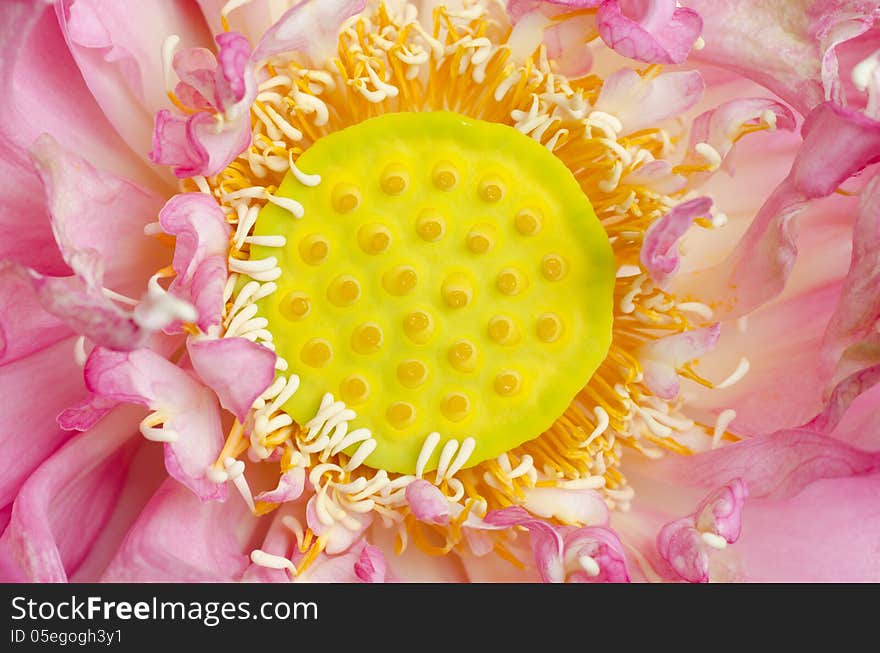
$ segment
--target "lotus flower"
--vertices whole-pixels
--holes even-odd
[[[35,581],[545,581],[550,582],[877,581],[880,484],[880,180],[880,44],[876,1],[568,0],[426,0],[261,2],[197,0],[147,3],[13,0],[2,4],[2,202],[0,252],[0,382],[3,392],[0,470],[0,578]]]

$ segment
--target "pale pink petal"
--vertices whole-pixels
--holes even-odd
[[[367,544],[363,549],[358,560],[354,565],[354,571],[357,577],[361,582],[368,583],[383,583],[386,579],[387,567],[385,559],[380,549],[374,546]]]
[[[278,53],[296,52],[309,58],[314,64],[321,62],[336,51],[338,31],[343,22],[352,16],[364,10],[366,4],[366,0],[342,0],[330,3],[317,0],[304,0],[285,12],[277,22],[268,29],[262,37],[253,54],[253,59],[258,62]]]
[[[566,579],[570,582],[599,582],[626,583],[631,581],[623,545],[617,534],[609,528],[601,527],[587,527],[568,530],[564,537],[565,556],[582,567],[570,573]],[[586,563],[582,559],[585,555],[596,565]]]
[[[698,166],[706,164],[706,158],[696,149],[709,145],[721,159],[720,166],[732,175],[734,171],[732,152],[743,128],[747,126],[766,125],[770,130],[781,129],[792,130],[795,126],[795,118],[791,111],[784,105],[774,100],[765,98],[739,98],[725,102],[716,108],[700,114],[693,122],[690,132],[689,151],[684,163]],[[707,177],[712,172],[691,174],[691,185],[698,183],[698,176]],[[712,161],[713,167],[718,164]]]
[[[0,79],[4,92],[0,97],[0,115],[4,116],[0,129],[0,175],[5,182],[0,214],[0,258],[11,258],[45,274],[65,274],[69,272],[60,260],[53,242],[46,209],[40,198],[42,191],[28,154],[35,139],[43,132],[51,133],[65,149],[75,152],[95,165],[165,192],[170,189],[149,166],[140,153],[133,152],[108,122],[82,78],[66,44],[53,8],[49,2],[0,2]]]
[[[869,474],[880,470],[880,454],[861,451],[830,437],[803,429],[782,431],[766,436],[740,441],[733,445],[696,455],[687,460],[669,460],[657,465],[657,473],[666,475],[669,480],[692,486],[717,486],[732,478],[742,478],[753,498],[783,499],[793,496],[818,479],[848,477]]]
[[[91,431],[78,435],[34,472],[19,492],[14,503],[10,523],[0,540],[0,544],[25,572],[32,582],[64,582],[77,568],[88,553],[92,543],[100,533],[115,504],[126,477],[128,464],[137,441],[132,437],[135,433],[138,411],[128,408],[115,411]]]
[[[694,514],[696,527],[702,532],[710,532],[722,537],[729,543],[733,543],[739,538],[742,528],[742,513],[745,502],[748,497],[747,487],[741,478],[735,478],[729,483],[717,489],[703,500],[697,508]]]
[[[78,276],[57,278],[40,276],[32,272],[32,283],[42,306],[45,310],[61,320],[76,333],[84,335],[95,343],[112,349],[125,350],[140,347],[145,341],[149,334],[136,323],[131,314],[118,307],[93,283],[88,283]]]
[[[828,324],[824,339],[825,355],[832,361],[837,362],[846,348],[862,342],[878,339],[877,326],[880,321],[880,227],[880,174],[862,191],[858,215],[853,231],[851,263],[841,291],[840,299]]]
[[[173,0],[161,3],[143,2],[122,4],[107,0],[65,0],[57,5],[58,18],[74,58],[87,84],[107,117],[133,150],[143,156],[149,151],[152,115],[167,102],[162,52],[165,37],[176,34],[184,44],[207,45],[209,36],[197,7],[188,2]]]
[[[204,383],[216,393],[222,406],[234,414],[242,424],[255,400],[267,389],[274,379],[276,355],[272,351],[261,345],[243,338],[188,339],[187,347],[194,369]]]
[[[657,548],[661,557],[673,571],[673,578],[677,575],[683,580],[694,583],[707,583],[709,579],[709,549],[703,542],[700,532],[695,528],[693,518],[688,516],[666,524],[661,530],[657,537]]]
[[[490,512],[485,517],[486,524],[496,527],[507,528],[515,526],[522,526],[529,531],[531,544],[536,565],[543,581],[556,583],[565,581],[565,571],[563,558],[564,550],[564,542],[560,533],[552,526],[546,522],[532,516],[523,508],[516,506]]]
[[[803,211],[808,201],[830,195],[848,178],[880,159],[880,123],[829,103],[823,103],[809,115],[803,126],[804,141],[789,175],[769,197],[732,253],[720,264],[676,279],[676,294],[710,302],[729,317],[737,317],[778,294],[783,288],[797,257],[793,218]]]
[[[26,271],[9,261],[0,261],[0,366],[28,356],[70,335],[70,329],[62,322],[44,310],[37,300],[30,277]]]
[[[679,378],[677,372],[684,364],[701,356],[710,351],[717,341],[720,334],[720,323],[712,326],[688,331],[683,333],[658,339],[643,346],[637,354],[643,369],[646,384],[658,397],[669,400],[674,399],[679,393]]]
[[[157,164],[171,166],[176,177],[185,178],[198,175],[211,176],[221,171],[251,143],[251,132],[249,118],[246,114],[235,120],[225,121],[219,129],[217,118],[208,111],[198,112],[185,119],[173,115],[170,111],[162,109],[156,115],[150,160]]]
[[[405,492],[407,502],[414,516],[420,521],[433,524],[444,525],[450,524],[450,503],[440,489],[431,483],[423,479],[416,479],[408,485]]]
[[[531,514],[545,518],[556,518],[565,523],[572,524],[595,526],[608,524],[608,508],[602,496],[594,490],[586,489],[577,490],[561,488],[530,488],[524,490],[525,498],[523,505]]]
[[[598,7],[605,0],[510,0],[507,4],[507,13],[512,22],[518,22],[521,18],[527,14],[537,10],[549,10],[555,14],[569,12],[580,9],[585,9]]]
[[[610,47],[623,56],[650,63],[662,63],[667,64],[684,62],[702,30],[702,21],[699,14],[691,9],[677,6],[676,0],[607,0],[599,7],[596,17],[599,33],[603,41]]]
[[[713,578],[738,582],[880,582],[880,558],[876,554],[876,547],[880,534],[877,508],[880,503],[880,474],[861,477],[818,480],[790,499],[750,501],[745,516],[742,536],[735,546],[715,556],[723,559],[724,565],[712,568]]]
[[[251,515],[243,501],[209,502],[204,504],[184,488],[169,480],[160,489],[143,510],[101,580],[109,582],[230,582],[239,580],[248,565],[247,546],[258,523]]]
[[[202,193],[185,193],[173,196],[159,212],[159,222],[165,232],[175,237],[175,250],[172,265],[177,275],[169,287],[169,292],[193,304],[198,312],[198,325],[204,331],[219,323],[223,306],[222,292],[227,278],[226,264],[231,230],[217,202],[211,197]]]
[[[264,502],[276,504],[281,504],[298,499],[302,494],[305,487],[305,479],[306,481],[305,469],[301,467],[295,467],[280,476],[277,486],[272,490],[259,493],[254,498],[255,502]]]
[[[31,154],[44,186],[54,234],[64,259],[76,273],[84,275],[77,265],[78,258],[89,255],[101,261],[104,276],[95,278],[118,292],[140,294],[143,290],[147,276],[165,264],[167,253],[157,240],[144,235],[144,226],[155,219],[161,204],[160,196],[112,173],[96,169],[78,155],[65,151],[52,136],[44,134],[34,143]]]
[[[623,125],[623,134],[631,133],[677,116],[686,111],[698,102],[702,96],[705,86],[701,74],[697,71],[679,71],[660,74],[653,77],[643,77],[630,68],[624,68],[609,76],[605,81],[593,109],[614,115]]]
[[[308,501],[306,517],[309,528],[319,537],[323,537],[326,542],[325,550],[328,555],[333,555],[345,552],[359,539],[372,522],[374,513],[359,513],[349,512],[348,517],[352,519],[355,529],[336,521],[329,524],[325,523],[318,515],[316,504],[318,497],[313,497]]]
[[[161,414],[163,418],[162,433],[171,440],[165,443],[165,461],[169,474],[191,489],[204,500],[226,498],[226,486],[216,484],[207,478],[206,471],[219,455],[224,439],[221,429],[219,408],[215,396],[186,372],[150,350],[142,349],[122,353],[96,347],[89,357],[85,369],[86,384],[93,394],[112,400],[143,405]]]
[[[698,11],[703,20],[704,48],[691,54],[693,58],[730,69],[763,85],[804,114],[827,98],[841,101],[842,95],[837,74],[835,46],[866,31],[877,17],[877,4],[872,0],[799,0],[796,4],[768,2],[761,0],[689,0],[688,6]]]
[[[0,404],[0,445],[4,453],[0,458],[0,507],[11,502],[21,485],[34,469],[71,437],[71,433],[62,430],[56,422],[56,416],[67,407],[82,400],[87,394],[82,378],[82,371],[73,357],[74,338],[65,338],[26,357],[7,364],[0,368],[0,394],[4,398]]]
[[[712,199],[701,197],[681,203],[651,225],[645,233],[644,242],[640,254],[640,262],[658,285],[664,286],[668,278],[678,270],[680,262],[677,243],[698,217],[707,217],[712,205]]]

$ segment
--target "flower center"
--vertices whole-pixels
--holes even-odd
[[[566,409],[605,358],[611,342],[615,264],[608,238],[570,170],[543,146],[513,128],[445,112],[384,114],[319,139],[297,159],[297,167],[321,175],[320,184],[303,183],[305,177],[288,172],[275,195],[301,204],[301,213],[272,202],[261,210],[254,229],[254,238],[283,235],[285,248],[252,245],[251,260],[278,258],[278,290],[258,302],[260,314],[268,320],[276,351],[305,382],[283,409],[302,425],[319,411],[324,393],[333,393],[358,413],[352,425],[369,429],[378,445],[364,464],[402,474],[438,468],[445,442],[474,440],[467,467],[495,457],[545,432]],[[441,434],[428,461],[419,461],[427,435]]]

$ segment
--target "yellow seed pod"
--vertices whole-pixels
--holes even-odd
[[[412,475],[427,434],[441,433],[440,451],[448,439],[477,441],[466,467],[496,457],[545,432],[589,381],[610,347],[615,264],[609,240],[575,178],[549,150],[511,127],[475,120],[450,112],[384,114],[319,138],[296,160],[299,168],[322,176],[320,185],[307,186],[288,173],[275,194],[301,202],[305,214],[298,220],[282,207],[269,203],[261,209],[253,233],[257,236],[284,235],[292,245],[282,251],[254,243],[249,251],[252,259],[277,257],[281,271],[275,292],[258,301],[259,314],[267,319],[276,352],[301,379],[299,389],[282,407],[300,425],[312,419],[328,391],[352,407],[356,415],[349,428],[368,428],[377,444],[364,465]]]

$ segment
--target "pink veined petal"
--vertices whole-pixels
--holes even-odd
[[[818,479],[848,477],[866,475],[880,470],[880,454],[861,451],[830,437],[803,429],[791,429],[757,438],[751,438],[723,448],[698,454],[687,461],[679,460],[664,462],[657,466],[657,472],[685,485],[704,486],[716,486],[732,478],[741,478],[748,487],[752,498],[782,499],[793,496]]]
[[[98,284],[88,282],[77,276],[59,278],[39,276],[33,273],[33,285],[44,309],[67,324],[75,333],[82,334],[99,345],[118,350],[137,348],[143,344],[148,334],[137,325],[131,315],[121,309],[103,294]]]
[[[563,557],[564,549],[564,543],[561,534],[550,524],[532,516],[524,509],[518,506],[508,508],[489,512],[484,519],[486,525],[503,528],[509,528],[515,526],[522,526],[528,530],[536,565],[543,581],[550,583],[565,582],[565,570]]]
[[[77,265],[78,256],[93,255],[102,262],[104,280],[114,291],[125,293],[142,293],[145,278],[164,264],[167,255],[157,240],[144,237],[144,226],[154,220],[161,203],[160,196],[114,174],[96,169],[82,158],[63,149],[52,136],[45,134],[37,139],[31,151],[32,158],[43,182],[54,234],[64,259],[76,273],[83,274]]]
[[[151,118],[167,101],[162,53],[163,43],[167,36],[178,35],[182,42],[193,45],[208,44],[209,35],[198,9],[190,3],[177,0],[160,3],[143,2],[123,5],[107,0],[65,0],[56,6],[58,18],[74,58],[85,80],[105,114],[133,150],[141,155],[146,154],[150,146]]]
[[[355,574],[360,581],[366,583],[382,583],[386,581],[387,565],[384,556],[379,548],[366,543],[357,561],[354,565],[354,570]]]
[[[19,360],[39,351],[70,335],[71,331],[63,322],[46,312],[39,303],[28,273],[10,261],[0,261],[0,366]]]
[[[169,291],[194,305],[198,313],[198,325],[204,332],[220,322],[223,301],[222,293],[227,277],[226,264],[231,230],[219,206],[213,198],[202,193],[185,193],[173,196],[159,212],[159,222],[165,232],[176,237],[175,250],[172,265],[177,275],[169,287]]]
[[[240,34],[233,32],[220,33],[215,37],[218,47],[218,63],[215,99],[215,106],[225,111],[244,100],[249,91],[248,87],[254,85],[253,72],[250,68],[251,47],[247,39]]]
[[[524,489],[525,499],[523,505],[531,514],[545,518],[557,518],[566,523],[600,526],[608,523],[608,509],[604,500],[598,492],[590,489],[538,488]]]
[[[441,490],[431,483],[423,479],[416,479],[407,486],[405,493],[407,502],[414,516],[420,521],[432,524],[448,525],[450,521],[450,506],[449,502]]]
[[[605,81],[593,109],[615,115],[621,122],[623,127],[622,134],[628,134],[677,116],[686,111],[697,103],[703,95],[705,84],[699,71],[678,71],[660,74],[652,78],[643,77],[630,68],[624,68],[610,75]]]
[[[608,527],[585,527],[568,530],[564,537],[564,546],[567,558],[571,558],[582,568],[568,574],[568,581],[573,582],[598,582],[627,583],[631,580],[626,561],[623,545],[616,533]],[[587,565],[589,572],[581,561],[582,556],[587,556],[598,566],[598,574],[592,564]]]
[[[708,215],[712,205],[712,199],[701,197],[681,203],[649,227],[645,234],[644,241],[640,254],[640,261],[656,283],[663,286],[669,277],[678,270],[680,262],[677,245],[679,240],[689,229],[696,218]]]
[[[87,386],[93,394],[115,401],[144,405],[162,416],[162,432],[168,440],[165,445],[165,463],[169,474],[191,489],[203,500],[226,498],[226,486],[214,483],[207,478],[206,471],[219,455],[224,439],[221,429],[219,408],[215,396],[186,372],[150,350],[142,349],[129,352],[116,352],[97,347],[89,356],[84,373]]]
[[[194,369],[204,383],[216,393],[222,406],[234,414],[243,424],[255,400],[267,389],[274,379],[276,355],[265,347],[244,338],[235,337],[218,339],[187,339],[187,347]]]
[[[675,0],[607,0],[599,7],[596,18],[599,34],[604,42],[621,55],[639,61],[668,64],[684,62],[701,32],[703,24],[700,15],[692,9],[677,6]]]
[[[272,490],[259,493],[254,498],[255,502],[264,502],[276,504],[281,504],[298,499],[302,494],[305,487],[305,479],[306,481],[305,469],[301,467],[295,467],[280,476],[277,486]]]
[[[688,0],[688,6],[698,11],[703,20],[704,48],[692,54],[692,58],[728,68],[765,86],[804,115],[824,100],[829,98],[839,102],[843,99],[837,74],[836,46],[866,31],[879,14],[876,0],[799,0],[796,4],[765,2],[761,0]]]
[[[696,151],[699,144],[707,144],[721,157],[721,167],[733,174],[732,154],[735,148],[735,142],[744,126],[769,125],[770,130],[781,129],[792,130],[795,126],[795,118],[791,111],[784,105],[774,100],[765,98],[738,98],[724,103],[716,108],[705,112],[695,119],[691,128],[688,155],[683,163],[693,165],[704,165],[707,159]],[[698,181],[697,175],[704,178],[710,176],[712,172],[691,174],[691,185]]]
[[[712,326],[688,331],[651,342],[641,348],[637,355],[643,369],[646,384],[658,397],[668,400],[674,399],[679,393],[679,379],[677,370],[686,363],[699,357],[710,351],[717,341],[720,334],[720,323]]]
[[[110,564],[101,580],[110,582],[237,582],[248,565],[247,545],[258,522],[253,518],[242,501],[213,502],[203,503],[184,488],[169,479],[156,493],[142,512]]]
[[[826,330],[823,346],[827,359],[837,362],[846,348],[860,343],[879,339],[876,328],[880,321],[880,294],[877,290],[880,285],[880,175],[877,175],[862,192],[858,215],[853,232],[853,246],[850,267],[844,282],[839,301]]]
[[[797,248],[792,221],[805,207],[808,201],[830,195],[848,178],[880,159],[880,123],[855,112],[824,102],[807,117],[803,127],[804,142],[787,177],[769,197],[732,253],[721,264],[687,275],[678,275],[674,290],[678,295],[711,301],[731,318],[741,315],[778,294],[782,290],[794,264]]]
[[[184,119],[173,115],[170,111],[162,109],[156,115],[150,160],[157,164],[172,166],[174,174],[181,179],[198,175],[209,176],[219,173],[251,143],[250,119],[245,115],[231,121],[224,121],[222,128],[217,130],[217,119],[208,111],[198,112]]]
[[[833,433],[844,419],[854,403],[862,396],[880,383],[880,365],[875,365],[853,373],[835,386],[822,412],[805,424],[802,428],[825,434]]]
[[[78,435],[36,470],[21,489],[14,503],[10,523],[0,540],[0,547],[4,548],[33,582],[63,582],[75,571],[88,552],[93,541],[100,533],[112,510],[126,477],[128,462],[134,451],[134,434],[137,412],[128,407],[117,410],[91,431]]]
[[[286,52],[297,52],[308,57],[315,62],[323,61],[326,56],[336,51],[338,31],[345,20],[364,10],[367,0],[341,0],[337,2],[323,2],[319,0],[303,0],[283,14],[279,20],[264,33],[252,56],[253,60],[259,62],[275,54]]]
[[[350,525],[358,528],[351,528],[339,522],[333,521],[329,524],[324,522],[318,513],[317,496],[313,496],[308,502],[306,516],[308,525],[317,537],[322,537],[326,540],[325,552],[331,556],[348,551],[351,546],[359,539],[372,522],[374,513],[357,513],[349,512],[349,517],[355,522]]]
[[[73,355],[74,338],[65,338],[37,352],[3,366],[0,372],[0,394],[4,398],[0,404],[0,445],[5,453],[0,459],[0,507],[10,504],[22,484],[41,463],[70,438],[71,434],[62,430],[56,422],[56,416],[68,406],[81,400],[87,393],[82,380],[82,372]]]
[[[741,478],[735,478],[729,483],[717,489],[706,497],[697,508],[694,515],[696,526],[702,532],[711,532],[722,537],[729,543],[733,543],[739,538],[742,527],[742,515],[743,507],[748,496],[747,486]]]
[[[673,572],[672,577],[678,576],[683,580],[694,583],[707,583],[709,579],[709,552],[707,547],[703,542],[700,532],[695,528],[693,517],[688,516],[666,524],[661,530],[657,537],[657,548],[661,557],[669,566]]]

